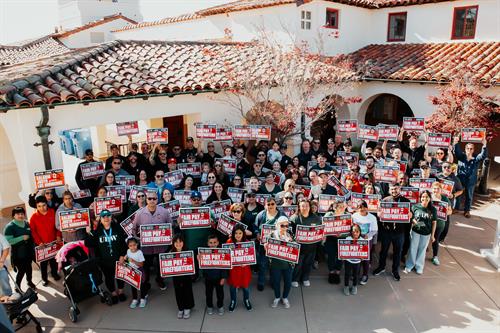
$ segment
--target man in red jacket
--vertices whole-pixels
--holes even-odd
[[[60,231],[55,228],[55,211],[47,206],[47,199],[43,196],[39,196],[35,199],[37,211],[30,217],[30,225],[32,236],[36,246],[47,244],[57,240],[57,241],[61,241],[62,235]],[[57,264],[54,258],[41,262],[40,267],[44,287],[48,285],[48,265],[50,265],[52,278],[56,281],[61,278],[57,272]]]

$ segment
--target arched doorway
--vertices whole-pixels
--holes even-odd
[[[320,139],[321,143],[321,148],[326,149],[327,147],[327,142],[329,138],[334,138],[336,133],[336,122],[338,117],[340,113],[349,113],[344,109],[347,109],[347,105],[344,104],[344,100],[341,96],[335,95],[333,96],[327,96],[320,102],[319,107],[322,113],[320,117],[311,124],[310,129],[310,136],[314,139]]]
[[[380,123],[387,124],[396,124],[402,127],[403,117],[414,117],[413,112],[408,104],[404,100],[397,96],[392,94],[381,94],[374,99],[368,106],[365,117],[365,124],[375,126]]]

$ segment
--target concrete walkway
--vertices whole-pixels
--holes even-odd
[[[473,219],[466,219],[460,215],[453,215],[449,236],[440,250],[441,266],[435,267],[427,260],[423,276],[418,276],[414,273],[407,275],[403,274],[400,282],[395,282],[389,274],[376,277],[371,276],[367,285],[360,287],[357,296],[343,296],[340,286],[327,284],[325,263],[321,263],[319,271],[314,271],[310,287],[293,289],[290,297],[291,309],[269,307],[274,295],[268,286],[262,293],[256,290],[254,281],[250,295],[254,306],[253,312],[247,312],[240,301],[235,312],[222,316],[205,314],[203,281],[196,283],[194,288],[196,305],[190,320],[176,320],[177,311],[171,281],[167,292],[153,289],[147,309],[128,309],[129,302],[110,307],[100,303],[97,297],[80,303],[81,312],[78,323],[70,322],[67,312],[69,303],[63,294],[61,283],[42,288],[37,271],[34,281],[39,283],[39,301],[30,309],[41,320],[45,332],[291,332],[476,332],[500,332],[500,275],[479,254],[479,249],[491,247],[497,221],[479,215],[500,218],[500,207],[493,197],[487,202],[477,204]],[[29,326],[20,332],[34,332],[34,326]],[[226,289],[226,307],[228,303],[229,293]]]

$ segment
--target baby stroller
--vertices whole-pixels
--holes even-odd
[[[14,324],[14,319],[16,325],[15,330],[17,331],[24,327],[31,321],[35,322],[36,328],[36,332],[39,333],[43,332],[40,322],[37,320],[29,310],[29,306],[35,303],[38,299],[37,293],[33,289],[29,288],[24,293],[17,284],[15,280],[11,275],[9,271],[8,273],[9,277],[14,283],[16,287],[16,291],[20,294],[20,297],[15,299],[10,299],[6,302],[0,303],[4,305],[6,311],[10,321]]]
[[[94,258],[89,259],[88,250],[83,243],[83,240],[66,244],[61,248],[56,256],[58,263],[64,274],[64,293],[69,299],[71,303],[69,310],[69,317],[72,322],[77,322],[77,317],[80,313],[77,303],[99,294],[101,302],[112,306],[112,301],[111,294],[100,287],[103,282],[102,273]]]

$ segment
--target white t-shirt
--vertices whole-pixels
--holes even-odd
[[[362,235],[367,235],[369,240],[370,240],[378,233],[378,229],[377,220],[375,216],[369,213],[366,216],[362,216],[359,212],[357,212],[352,215],[353,224],[354,223],[358,224],[361,228],[361,231]]]
[[[137,262],[144,262],[145,260],[143,253],[139,248],[134,254],[129,248],[127,251],[127,257]],[[131,262],[129,262],[130,266],[134,267],[135,268],[139,268],[135,263]]]

